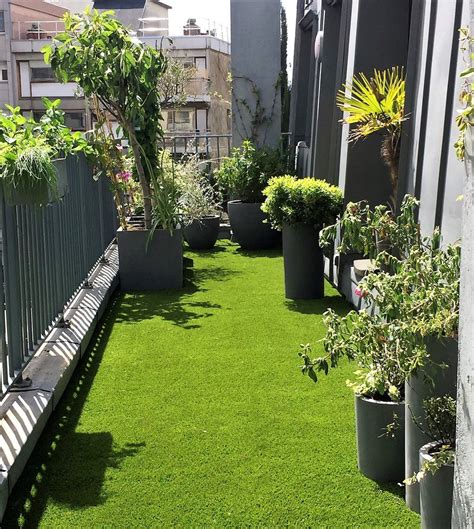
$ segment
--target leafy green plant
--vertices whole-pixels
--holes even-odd
[[[439,232],[436,230],[431,238],[424,238],[421,245],[413,247],[405,258],[400,260],[383,253],[378,259],[389,259],[393,273],[381,272],[368,274],[360,283],[360,288],[368,304],[377,308],[377,312],[388,321],[398,320],[410,325],[414,338],[436,336],[443,338],[457,336],[459,319],[460,259],[461,249],[459,245],[455,244],[442,247]]]
[[[425,399],[423,404],[425,416],[425,420],[422,425],[416,416],[413,419],[419,428],[436,444],[430,454],[432,458],[425,461],[419,471],[404,481],[409,485],[420,481],[429,473],[434,474],[445,465],[453,464],[455,458],[456,440],[456,400],[447,394],[443,396]]]
[[[298,179],[292,176],[273,177],[263,192],[267,198],[261,208],[268,216],[273,227],[280,230],[284,223],[293,224],[303,223],[321,227],[327,223],[332,223],[342,210],[343,196],[342,192],[339,188],[324,181],[311,178]]]
[[[189,224],[196,220],[198,221],[204,218],[220,215],[221,209],[222,197],[216,186],[212,184],[207,176],[203,174],[200,168],[200,161],[196,156],[192,156],[175,165],[175,169],[178,186],[180,190],[179,206],[184,222]]]
[[[340,240],[337,251],[343,254],[352,253],[359,253],[373,260],[383,251],[401,257],[405,257],[413,247],[419,247],[421,243],[420,228],[416,217],[419,205],[419,201],[411,195],[406,195],[401,205],[400,213],[396,218],[386,205],[379,205],[372,210],[367,202],[349,203],[340,219],[334,224],[323,229],[320,234],[320,247],[331,247],[339,234]]]
[[[375,70],[372,76],[368,77],[363,73],[356,74],[351,83],[345,84],[336,96],[336,102],[341,111],[348,114],[344,122],[352,126],[349,133],[349,141],[356,141],[378,133],[382,134],[381,157],[389,169],[392,189],[391,202],[393,207],[395,206],[398,178],[398,169],[400,150],[401,126],[407,118],[404,111],[405,103],[405,79],[403,69],[395,67],[385,70]]]
[[[334,311],[330,310],[324,314],[324,322],[327,328],[327,332],[323,342],[325,352],[323,356],[312,358],[312,349],[310,345],[302,345],[299,355],[303,359],[302,371],[317,383],[319,371],[328,374],[330,367],[335,369],[343,358],[356,362],[360,369],[355,372],[356,380],[348,382],[356,394],[381,400],[402,401],[404,394],[404,381],[420,365],[424,357],[424,346],[412,341],[410,327],[399,321],[388,322],[376,315],[372,315],[364,310],[359,312],[351,311],[345,316],[338,316]]]
[[[7,201],[12,204],[15,202],[14,195],[21,195],[23,203],[44,204],[57,197],[57,173],[53,163],[55,159],[82,151],[86,153],[90,152],[89,146],[80,132],[72,132],[64,125],[64,114],[59,108],[60,100],[51,101],[42,99],[46,110],[39,121],[23,116],[19,107],[6,106],[11,114],[0,114],[0,174],[3,181]]]
[[[241,147],[237,147],[232,150],[231,156],[223,160],[220,167],[215,174],[217,182],[222,190],[230,196],[238,198],[245,202],[263,202],[263,197],[262,193],[270,178],[274,176],[282,175],[288,172],[287,161],[280,151],[281,150],[267,148],[257,149],[251,141],[247,140],[243,142]]]
[[[170,192],[168,180],[162,180],[163,174],[159,167],[160,162],[158,140],[162,135],[161,96],[158,87],[158,81],[166,71],[167,61],[162,52],[143,43],[135,37],[114,17],[111,11],[102,12],[86,10],[84,14],[77,15],[65,14],[65,32],[55,36],[52,45],[43,49],[45,62],[50,63],[58,79],[62,82],[77,82],[86,97],[95,99],[99,102],[101,111],[106,112],[118,122],[133,151],[138,177],[143,193],[145,229],[152,227],[152,212],[158,213],[153,225],[163,227],[175,224],[177,204],[170,204],[175,195]]]

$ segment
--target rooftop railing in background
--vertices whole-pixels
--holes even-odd
[[[0,228],[1,232],[0,293],[0,393],[4,392],[18,377],[50,330],[60,322],[64,309],[82,287],[115,236],[116,227],[113,201],[106,180],[95,181],[84,157],[71,157],[66,160],[69,190],[61,200],[43,207],[25,206],[6,206],[0,186]]]
[[[176,134],[170,133],[165,133],[164,140],[164,147],[171,151],[175,159],[180,159],[189,156],[197,156],[203,163],[203,170],[210,172],[220,166],[222,159],[230,155],[232,144],[232,134],[214,134],[208,133],[204,134],[194,133],[185,133],[181,132]]]

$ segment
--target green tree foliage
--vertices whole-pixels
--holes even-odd
[[[161,98],[157,83],[166,71],[167,61],[162,52],[146,45],[130,34],[126,28],[112,16],[113,12],[101,12],[87,10],[84,14],[77,15],[65,14],[65,32],[56,36],[51,45],[43,49],[45,61],[51,65],[60,82],[77,82],[86,97],[96,97],[105,111],[111,115],[120,125],[134,153],[137,170],[144,197],[145,227],[151,228],[152,204],[159,199],[159,162],[158,139],[163,133],[161,125]]]

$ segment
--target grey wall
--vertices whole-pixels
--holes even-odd
[[[464,208],[462,236],[461,306],[460,329],[460,350],[458,380],[456,454],[453,516],[453,528],[471,529],[474,525],[474,429],[473,425],[474,409],[474,313],[472,301],[474,297],[474,270],[472,265],[474,258],[474,204],[473,143],[470,137],[469,144],[471,154],[464,188]]]
[[[253,82],[261,93],[261,101],[266,117],[271,118],[270,122],[257,127],[255,140],[261,145],[277,145],[280,139],[281,125],[281,102],[277,85],[280,73],[280,0],[231,0],[231,30],[232,52],[233,98],[233,145],[239,145],[243,139],[251,136],[252,128],[251,122],[255,114],[256,96],[252,92]],[[251,109],[250,114],[242,101],[243,99]]]
[[[371,76],[375,68],[382,69],[398,66],[405,67],[407,59],[410,13],[410,0],[378,0],[376,9],[373,0],[359,0],[357,8],[357,18],[351,20],[351,33],[355,33],[355,50],[353,64],[348,66],[354,74],[361,72]],[[391,191],[388,170],[380,159],[381,136],[373,136],[348,146],[344,177],[345,186],[345,201],[368,200],[370,204],[374,206],[388,201]],[[351,81],[352,75],[348,75],[347,81]]]
[[[416,194],[421,200],[419,219],[424,234],[430,234],[435,226],[440,226],[445,242],[453,242],[461,238],[461,224],[462,202],[456,199],[462,192],[465,165],[457,160],[453,146],[457,135],[455,119],[459,105],[458,99],[461,88],[459,74],[466,66],[459,51],[459,27],[469,25],[469,1],[455,0],[422,1],[414,5],[413,32],[410,42],[410,55],[412,60],[409,64],[407,75],[407,111],[410,117],[405,126],[405,136],[401,154],[399,201],[406,192]]]

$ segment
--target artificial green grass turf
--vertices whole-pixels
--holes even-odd
[[[323,336],[322,312],[329,306],[343,313],[349,307],[328,284],[324,301],[287,302],[283,293],[283,264],[278,252],[242,253],[237,246],[222,241],[213,252],[187,253],[194,261],[194,271],[184,291],[117,296],[92,346],[88,361],[82,364],[48,426],[12,496],[3,527],[25,526],[49,528],[150,527],[418,527],[420,519],[406,508],[398,486],[380,486],[360,475],[357,471],[352,393],[344,383],[354,368],[345,364],[315,385],[297,370],[299,343],[315,342]]]

